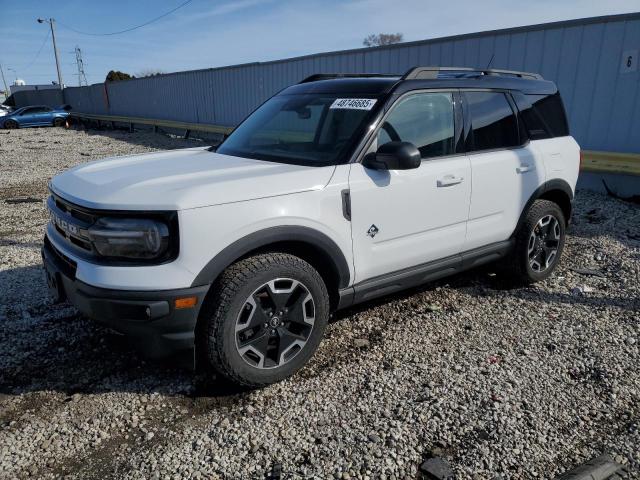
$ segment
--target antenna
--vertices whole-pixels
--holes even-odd
[[[76,46],[74,52],[75,52],[77,69],[78,73],[76,74],[78,77],[78,85],[83,87],[83,84],[88,87],[88,82],[85,74],[81,50],[79,46]]]
[[[489,70],[493,61],[495,56],[495,52],[493,52],[491,57],[489,61],[485,70]]]

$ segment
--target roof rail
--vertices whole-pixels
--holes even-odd
[[[414,67],[408,70],[402,77],[403,80],[420,79],[437,79],[441,73],[454,75],[458,73],[462,75],[476,74],[480,76],[484,75],[489,76],[512,76],[520,78],[525,78],[529,79],[542,80],[542,76],[536,73],[496,69],[481,69],[465,67],[445,67],[432,66],[428,67]]]
[[[300,84],[314,81],[331,79],[342,78],[357,78],[388,77],[397,77],[400,75],[394,74],[366,73],[322,73],[320,74],[314,74],[310,76],[305,78],[299,82]]]

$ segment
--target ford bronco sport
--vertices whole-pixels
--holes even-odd
[[[579,146],[569,134],[564,108],[554,83],[525,72],[455,68],[415,67],[402,76],[360,74],[314,75],[281,91],[248,116],[217,148],[194,148],[110,159],[78,166],[51,179],[48,205],[51,215],[44,242],[43,257],[51,293],[58,300],[67,299],[87,316],[131,337],[144,353],[155,358],[188,348],[225,378],[246,386],[259,386],[282,380],[302,367],[318,347],[331,312],[495,260],[503,261],[515,281],[527,283],[547,278],[560,261],[579,168]]]

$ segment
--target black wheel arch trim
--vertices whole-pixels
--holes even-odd
[[[339,278],[339,288],[345,288],[350,282],[350,272],[348,263],[342,251],[334,241],[325,234],[309,227],[290,225],[292,226],[283,226],[271,227],[254,232],[230,244],[212,258],[198,274],[192,283],[192,287],[210,284],[231,264],[253,251],[283,242],[292,242],[309,245],[322,253],[330,259]]]
[[[534,201],[544,196],[544,194],[550,191],[557,190],[561,191],[568,196],[570,203],[572,203],[574,198],[573,191],[570,186],[565,180],[559,179],[552,179],[539,186],[533,193],[525,205],[522,211],[515,229],[512,234],[512,237],[515,236],[525,219],[526,215]],[[564,220],[569,223],[569,217]]]

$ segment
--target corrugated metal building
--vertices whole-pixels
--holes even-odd
[[[566,21],[471,34],[379,47],[324,53],[283,60],[169,74],[134,80],[65,89],[65,99],[78,111],[87,113],[121,115],[233,126],[264,100],[281,89],[313,73],[338,72],[364,72],[401,73],[416,65],[466,66],[484,68],[491,62],[491,67],[536,72],[556,82],[563,96],[573,134],[585,149],[618,152],[640,152],[640,135],[636,132],[640,121],[640,107],[638,57],[640,46],[640,13]]]

